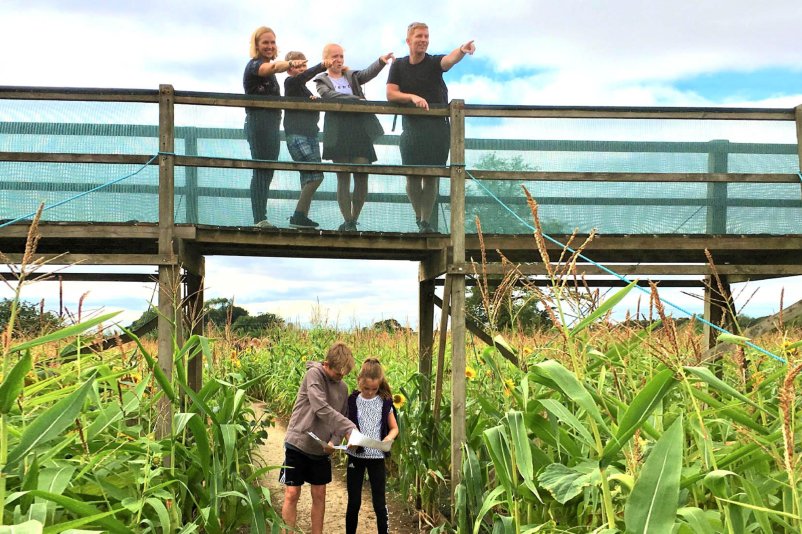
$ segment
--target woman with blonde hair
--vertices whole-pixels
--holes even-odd
[[[250,42],[250,60],[246,66],[243,77],[244,90],[246,94],[273,97],[280,97],[280,88],[275,74],[285,72],[292,67],[298,67],[306,64],[306,60],[298,60],[286,61],[276,60],[278,52],[275,32],[267,26],[261,26],[253,32]],[[279,130],[281,119],[281,109],[246,108],[245,132],[250,148],[252,158],[260,160],[274,160],[278,158],[280,145]],[[250,187],[253,218],[256,226],[267,228],[275,227],[267,220],[267,202],[274,171],[270,169],[254,169]]]

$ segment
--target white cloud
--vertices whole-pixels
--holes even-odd
[[[492,5],[480,0],[381,2],[369,5],[355,0],[345,0],[334,7],[307,0],[297,1],[144,0],[139,2],[71,0],[6,0],[0,8],[4,29],[0,34],[0,84],[157,89],[160,83],[172,83],[176,89],[240,93],[242,70],[248,58],[248,38],[255,27],[264,24],[275,28],[282,53],[297,48],[315,62],[326,42],[339,42],[346,48],[346,62],[356,69],[365,66],[387,50],[405,56],[405,25],[421,18],[431,25],[431,53],[445,53],[469,39],[475,39],[478,52],[448,73],[450,96],[472,103],[543,105],[707,106],[712,105],[791,107],[802,102],[802,89],[791,95],[768,95],[756,101],[709,96],[675,88],[674,82],[683,78],[726,71],[748,71],[774,67],[802,71],[802,57],[798,53],[799,22],[802,18],[802,3],[792,0],[757,3],[745,0],[707,0],[702,2],[570,0],[512,0]],[[393,317],[403,322],[406,316],[417,317],[417,288],[415,264],[358,264],[336,261],[209,259],[208,297],[236,295],[254,313],[269,311],[290,319],[309,317],[311,306],[319,306],[342,324]],[[90,290],[89,302],[120,291],[120,305],[136,318],[153,292],[145,285],[69,284],[65,298],[74,308],[81,293]],[[787,129],[752,125],[748,132],[731,123],[696,132],[701,140],[715,132],[735,141],[741,136],[789,142]],[[507,121],[482,130],[487,136],[518,138],[532,132],[525,121]],[[187,119],[238,127],[242,124],[241,112],[206,110]],[[594,131],[557,123],[546,129],[553,138],[592,138]],[[383,100],[387,69],[365,87],[369,99]],[[767,309],[779,299],[766,281],[752,303]],[[595,131],[602,138],[632,138],[623,122]],[[680,129],[668,125],[649,132],[650,139],[675,139]],[[52,283],[30,288],[33,301],[46,294],[52,302]]]

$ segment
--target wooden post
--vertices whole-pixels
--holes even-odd
[[[450,104],[451,138],[450,194],[451,198],[451,247],[452,251],[451,266],[448,270],[448,275],[452,277],[451,302],[452,366],[451,443],[451,482],[452,510],[461,472],[462,447],[466,440],[466,351],[465,338],[466,334],[465,319],[465,223],[465,120],[463,100],[453,100]]]
[[[439,335],[439,342],[437,358],[433,414],[433,420],[435,428],[439,424],[443,385],[444,367],[444,362],[448,325],[448,320],[450,313],[450,301],[453,282],[453,277],[447,274],[445,282],[443,296],[443,304],[441,310],[441,315]]]
[[[179,251],[185,275],[184,302],[184,314],[185,324],[189,332],[194,335],[203,335],[203,316],[204,294],[203,282],[205,275],[205,258],[197,252],[196,248],[181,241]],[[193,391],[199,391],[202,386],[203,357],[199,352],[195,357],[187,362],[187,378],[188,384]]]
[[[706,234],[722,235],[727,233],[727,211],[728,183],[707,183],[707,219]],[[708,154],[708,173],[728,173],[728,156],[729,140],[713,140],[708,143],[710,147]]]
[[[160,255],[174,255],[174,159],[173,155],[175,143],[174,106],[174,91],[172,85],[160,85],[159,100],[159,150],[163,153],[159,157],[159,236],[158,247]],[[168,378],[172,379],[173,363],[173,329],[180,329],[181,323],[178,305],[180,301],[180,268],[176,265],[159,265],[158,318],[158,361]],[[172,406],[167,396],[162,396],[159,406],[159,413],[156,428],[157,439],[171,434],[172,422]]]
[[[734,303],[729,282],[725,276],[718,276],[722,287],[720,287],[714,276],[705,276],[704,303],[704,316],[705,320],[714,325],[730,330],[733,325],[733,319],[730,310],[734,310]],[[717,344],[716,339],[719,333],[718,331],[708,325],[704,325],[704,338],[707,344],[707,348],[712,348]]]
[[[433,339],[434,303],[435,291],[435,283],[433,279],[423,279],[424,274],[423,264],[421,264],[421,277],[419,284],[419,372],[424,378],[424,382],[420,391],[421,401],[425,403],[429,402],[431,398],[431,386]]]

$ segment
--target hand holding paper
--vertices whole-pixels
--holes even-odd
[[[319,443],[324,449],[325,450],[329,445],[329,444],[321,439],[315,434],[312,432],[307,432],[307,434]],[[333,448],[336,450],[346,450],[348,446],[336,445]]]
[[[356,446],[367,447],[377,449],[383,452],[389,452],[392,445],[392,441],[381,441],[370,438],[361,433],[357,429],[353,429],[348,440],[348,446]]]

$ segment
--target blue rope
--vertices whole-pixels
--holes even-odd
[[[632,282],[628,278],[593,260],[551,237],[550,235],[543,233],[543,237],[558,246],[566,250],[587,262],[595,266],[604,272],[628,284]],[[534,232],[536,228],[522,218],[503,202],[489,189],[478,179],[466,170],[466,174],[515,218],[524,225]],[[732,335],[734,334],[677,305],[659,296],[657,297],[665,304],[691,317],[695,317],[700,322],[719,332]],[[782,363],[788,363],[785,359],[749,341],[744,341],[744,344]],[[651,294],[650,290],[637,285],[635,287],[645,293]],[[802,172],[799,172],[800,178],[802,181]]]
[[[111,181],[97,186],[71,197],[58,202],[52,205],[44,207],[42,211],[47,211],[63,205],[97,191],[101,190],[138,174],[154,161],[159,155],[167,155],[170,153],[162,153],[160,152],[155,155],[137,170],[134,172],[120,178],[115,179]],[[7,222],[0,224],[0,228],[25,220],[33,218],[37,213],[35,210],[34,212],[21,216]]]

